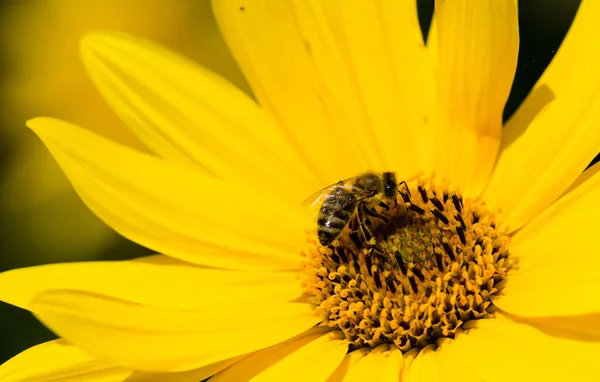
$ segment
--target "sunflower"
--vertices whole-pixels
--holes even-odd
[[[600,165],[584,170],[600,148],[600,32],[596,24],[600,2],[584,1],[555,59],[505,127],[500,117],[513,80],[518,50],[517,8],[513,0],[469,2],[456,0],[437,1],[433,26],[426,44],[422,40],[414,2],[214,0],[213,7],[223,32],[256,95],[256,102],[218,76],[155,44],[118,33],[91,33],[82,40],[82,56],[90,74],[111,106],[153,154],[140,153],[58,119],[40,118],[27,122],[55,157],[86,204],[115,231],[161,254],[129,261],[56,264],[10,271],[0,275],[1,300],[29,310],[62,338],[25,350],[0,368],[2,381],[43,380],[161,381],[328,380],[487,380],[595,380],[599,374],[600,313],[597,243],[600,232]],[[346,177],[352,180],[324,190],[317,224],[300,204],[309,194]],[[355,197],[359,190],[371,190],[351,208],[340,202],[347,214],[328,213],[324,204]],[[333,237],[316,236],[325,228]],[[383,192],[384,183],[395,192]]]

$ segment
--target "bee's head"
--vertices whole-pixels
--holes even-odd
[[[383,183],[384,193],[387,198],[394,198],[396,195],[397,190],[398,186],[397,185],[396,174],[392,172],[384,172],[383,175]]]

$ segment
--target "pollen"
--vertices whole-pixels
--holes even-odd
[[[476,199],[465,199],[444,187],[435,187],[432,181],[418,179],[399,189],[398,200],[391,204],[380,203],[369,207],[374,214],[365,214],[360,208],[340,236],[328,246],[320,246],[314,231],[308,235],[308,248],[303,253],[303,284],[310,301],[322,319],[322,325],[341,330],[353,349],[369,347],[374,348],[381,344],[394,344],[402,351],[423,348],[445,338],[453,338],[462,325],[469,321],[488,318],[493,315],[491,298],[500,292],[499,285],[511,266],[508,249],[511,238],[496,228],[494,214],[487,209],[483,201]]]

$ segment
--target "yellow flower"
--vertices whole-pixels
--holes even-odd
[[[517,12],[514,0],[469,2],[457,0],[437,1],[434,25],[427,47],[422,41],[414,2],[215,0],[213,6],[225,36],[254,91],[257,103],[216,75],[152,43],[114,33],[94,33],[83,38],[82,55],[89,72],[110,105],[154,155],[140,153],[62,121],[42,117],[28,123],[49,148],[86,204],[105,222],[126,237],[163,254],[130,261],[48,265],[0,274],[0,299],[29,310],[63,339],[39,345],[13,358],[0,368],[0,380],[200,381],[286,380],[321,381],[352,380],[421,381],[594,380],[600,373],[600,311],[597,239],[600,233],[600,165],[581,173],[600,148],[600,30],[596,26],[600,2],[585,0],[559,53],[517,112],[503,128],[500,117],[513,79],[518,49]],[[310,218],[299,205],[308,194],[336,181],[367,171],[394,171],[407,188],[397,187],[401,198],[387,213],[391,221],[363,216],[369,223],[357,221],[329,247],[318,246]],[[378,231],[393,229],[380,246]]]

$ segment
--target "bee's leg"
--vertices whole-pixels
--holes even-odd
[[[406,186],[406,182],[403,182],[399,184],[404,184],[405,186],[406,191],[403,191],[398,188],[398,192],[400,195],[408,212],[410,206],[412,205],[411,200],[411,195],[407,185]]]
[[[395,196],[392,200],[393,204],[390,208],[390,206],[389,204],[382,201],[379,204],[379,206],[383,208],[387,211],[388,211],[392,208],[396,208],[397,204],[397,199]]]
[[[398,192],[402,198],[404,203],[407,204],[411,202],[411,198],[408,193],[398,190]]]
[[[390,221],[389,220],[387,217],[377,213],[374,211],[365,206],[363,206],[363,210],[366,214],[370,216],[375,217],[381,220],[386,224],[389,224]]]
[[[359,221],[359,229],[366,243],[367,243],[371,240],[372,236],[372,234],[370,230],[364,222],[365,221],[361,221],[360,223]]]
[[[380,201],[379,206],[383,208],[387,211],[391,210],[390,209],[390,206],[386,203],[382,201]],[[395,203],[395,198],[394,201]],[[395,208],[395,205],[394,206]]]
[[[367,244],[370,240],[374,236],[368,227],[366,218],[362,213],[362,208],[363,206],[361,205],[356,214],[356,215],[358,221],[359,229],[361,232]]]
[[[403,185],[404,186],[406,194],[408,195],[409,199],[413,197],[412,196],[410,192],[410,190],[406,182],[407,181],[403,181],[398,184],[399,185],[397,186]],[[399,189],[399,187],[398,187],[398,191],[402,194],[402,193]]]
[[[359,231],[361,231],[359,227],[356,227],[357,223],[358,223],[357,219],[352,219],[349,224],[349,228],[350,232],[348,236],[356,247],[358,249],[362,248],[361,247]]]

